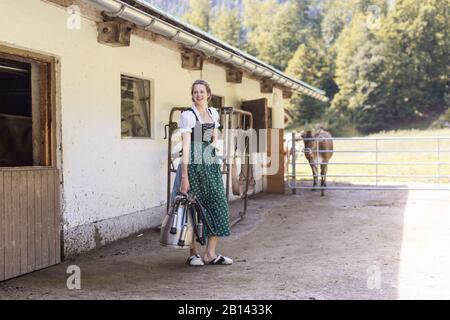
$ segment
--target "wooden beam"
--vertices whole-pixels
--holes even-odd
[[[50,105],[51,100],[50,81],[49,82],[50,76],[49,64],[45,63],[41,63],[39,66],[40,83],[39,87],[40,91],[40,120],[39,118],[40,125],[41,149],[39,152],[41,157],[40,161],[40,165],[47,166],[51,166],[51,157],[52,153],[51,146],[51,103]]]
[[[226,81],[230,83],[242,83],[242,80],[243,72],[239,70],[235,69],[231,67],[228,67],[226,70]]]
[[[120,21],[107,21],[105,22],[100,22],[98,25],[98,41],[99,43],[114,47],[129,47],[130,43],[131,33],[133,29],[133,25],[131,23]]]
[[[286,89],[282,91],[282,95],[283,99],[290,99],[292,95],[292,91],[290,90]]]
[[[260,89],[261,93],[273,93],[273,89],[274,85],[273,82],[267,79],[264,79],[260,81]]]
[[[181,53],[182,67],[183,69],[194,70],[202,70],[203,66],[203,57],[200,53],[189,51],[182,51]]]

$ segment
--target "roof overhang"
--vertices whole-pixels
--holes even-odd
[[[280,87],[286,90],[290,90],[299,92],[325,102],[329,100],[324,91],[310,85],[287,75],[273,67],[246,53],[194,27],[189,25],[149,4],[142,0],[83,0],[91,3],[100,9],[105,14],[110,17],[117,17],[133,23],[138,27],[147,30],[176,42],[189,49],[202,52],[206,57],[215,58],[222,62],[249,73],[259,78],[269,80]]]

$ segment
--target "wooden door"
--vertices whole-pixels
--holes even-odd
[[[278,161],[277,165],[278,169],[275,174],[271,174],[266,176],[267,180],[266,192],[271,193],[284,194],[284,188],[285,190],[284,181],[284,144],[283,146],[284,129],[269,129],[268,134],[268,146],[269,146],[267,154],[271,161],[271,165],[274,165],[274,162]],[[272,140],[278,140],[277,146],[273,145],[273,141]],[[278,139],[274,139],[276,138],[275,131],[278,135]]]
[[[0,105],[0,193],[0,281],[8,279],[56,264],[61,261],[59,171],[56,165],[55,77],[55,58],[0,45],[0,89],[2,101]]]
[[[41,168],[6,169],[0,170],[0,281],[11,278],[56,264],[61,261],[60,241],[59,194],[59,178],[57,169],[41,167]]]

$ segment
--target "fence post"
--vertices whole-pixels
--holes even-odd
[[[437,138],[437,148],[438,168],[438,189],[441,189],[441,170],[440,151],[440,138]]]
[[[376,176],[375,174],[376,182],[376,187],[378,187],[378,139],[375,140],[376,144],[376,162],[375,160],[376,164],[375,164],[376,166]]]
[[[316,163],[317,173],[316,175],[317,179],[317,183],[319,184],[322,178],[321,169],[320,170],[322,161],[320,158],[320,150],[319,140],[321,136],[319,136],[316,141],[317,155],[317,159]],[[324,187],[321,184],[320,183],[320,188]],[[319,177],[321,178],[319,182]],[[323,193],[323,190],[322,191]]]
[[[294,185],[294,186],[292,189],[292,193],[295,194],[296,194],[296,147],[295,143],[296,141],[295,132],[292,132],[292,178]],[[288,151],[288,160],[289,158],[289,149]]]

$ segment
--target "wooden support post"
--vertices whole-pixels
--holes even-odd
[[[182,64],[182,68],[190,70],[202,70],[203,66],[203,56],[199,53],[194,52],[190,51],[183,51],[181,54]]]
[[[235,69],[231,67],[228,67],[226,70],[226,81],[230,83],[242,83],[242,80],[243,72],[239,70]]]
[[[130,43],[131,33],[133,29],[133,24],[126,22],[113,20],[115,21],[100,22],[98,25],[98,41],[99,43],[114,47],[129,47]]]
[[[290,90],[285,89],[285,90],[282,91],[282,95],[283,99],[290,99],[292,95],[292,91]]]
[[[274,85],[273,82],[267,79],[262,79],[260,83],[260,89],[261,93],[273,93],[273,89]]]

